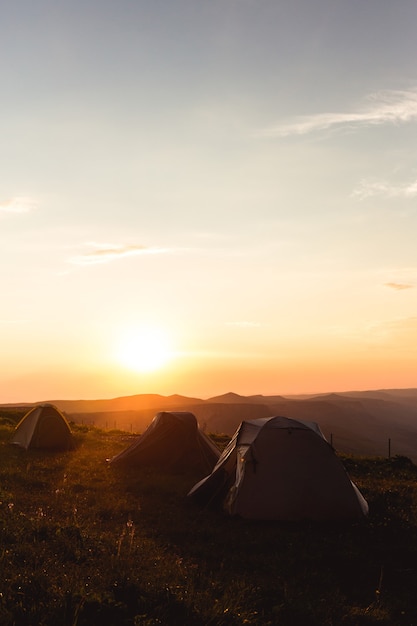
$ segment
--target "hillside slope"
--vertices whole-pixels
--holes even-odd
[[[285,397],[278,395],[265,396],[261,395],[244,396],[231,392],[205,400],[178,395],[164,396],[156,394],[141,394],[111,399],[93,400],[56,400],[52,402],[74,422],[92,424],[105,429],[119,429],[139,433],[145,430],[157,412],[165,410],[172,411],[190,411],[195,414],[202,429],[208,432],[221,433],[231,436],[235,432],[241,421],[276,415],[317,422],[328,440],[341,452],[368,455],[403,455],[417,461],[417,389],[396,389],[322,394],[314,396]]]

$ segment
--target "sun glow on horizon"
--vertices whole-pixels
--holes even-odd
[[[160,328],[152,327],[141,327],[124,332],[118,344],[116,351],[116,356],[119,363],[130,370],[147,373],[153,372],[162,368],[172,359],[173,355],[171,348],[171,343],[167,333]]]

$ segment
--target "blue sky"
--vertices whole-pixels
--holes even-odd
[[[150,392],[212,395],[231,390],[242,393],[295,393],[358,388],[415,386],[417,322],[416,303],[417,83],[415,31],[417,12],[416,2],[288,2],[243,0],[205,1],[15,1],[0,8],[0,76],[3,97],[0,124],[0,284],[4,298],[0,319],[0,340],[3,347],[3,401],[34,400],[50,397],[97,397]],[[117,360],[119,342],[130,340],[138,353],[141,349],[134,336],[163,332],[171,359],[156,371],[141,372]]]

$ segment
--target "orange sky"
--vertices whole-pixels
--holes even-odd
[[[30,0],[4,4],[0,21],[2,97],[0,160],[0,402],[35,401],[54,398],[105,398],[139,393],[182,394],[205,398],[231,391],[243,394],[284,394],[417,386],[417,258],[415,236],[417,230],[415,137],[417,124],[416,3],[378,3],[377,17],[358,3],[300,0],[296,3],[235,1],[179,2],[60,2],[43,0],[41,10]]]
[[[154,372],[137,372],[121,367],[99,369],[80,366],[76,369],[67,368],[64,363],[57,373],[40,365],[37,371],[28,372],[22,371],[20,376],[7,380],[7,385],[3,387],[2,402],[37,401],[45,400],[107,398],[144,393],[158,393],[164,395],[179,394],[192,397],[207,398],[231,391],[244,395],[265,394],[279,394],[284,395],[374,389],[415,387],[412,360],[381,359],[377,360],[364,357],[348,364],[344,358],[334,359],[305,358],[261,360],[227,359],[199,358],[194,361],[182,357]]]

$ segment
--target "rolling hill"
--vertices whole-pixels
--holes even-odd
[[[164,396],[156,394],[146,394],[98,400],[50,400],[74,422],[92,424],[105,429],[119,429],[139,433],[144,431],[159,410],[190,411],[196,415],[201,428],[205,431],[232,435],[241,421],[276,415],[317,422],[325,435],[339,452],[382,456],[405,455],[417,463],[417,389],[390,389],[297,396],[264,395],[243,396],[231,392],[204,400],[178,395]],[[33,405],[20,405],[29,407]]]

